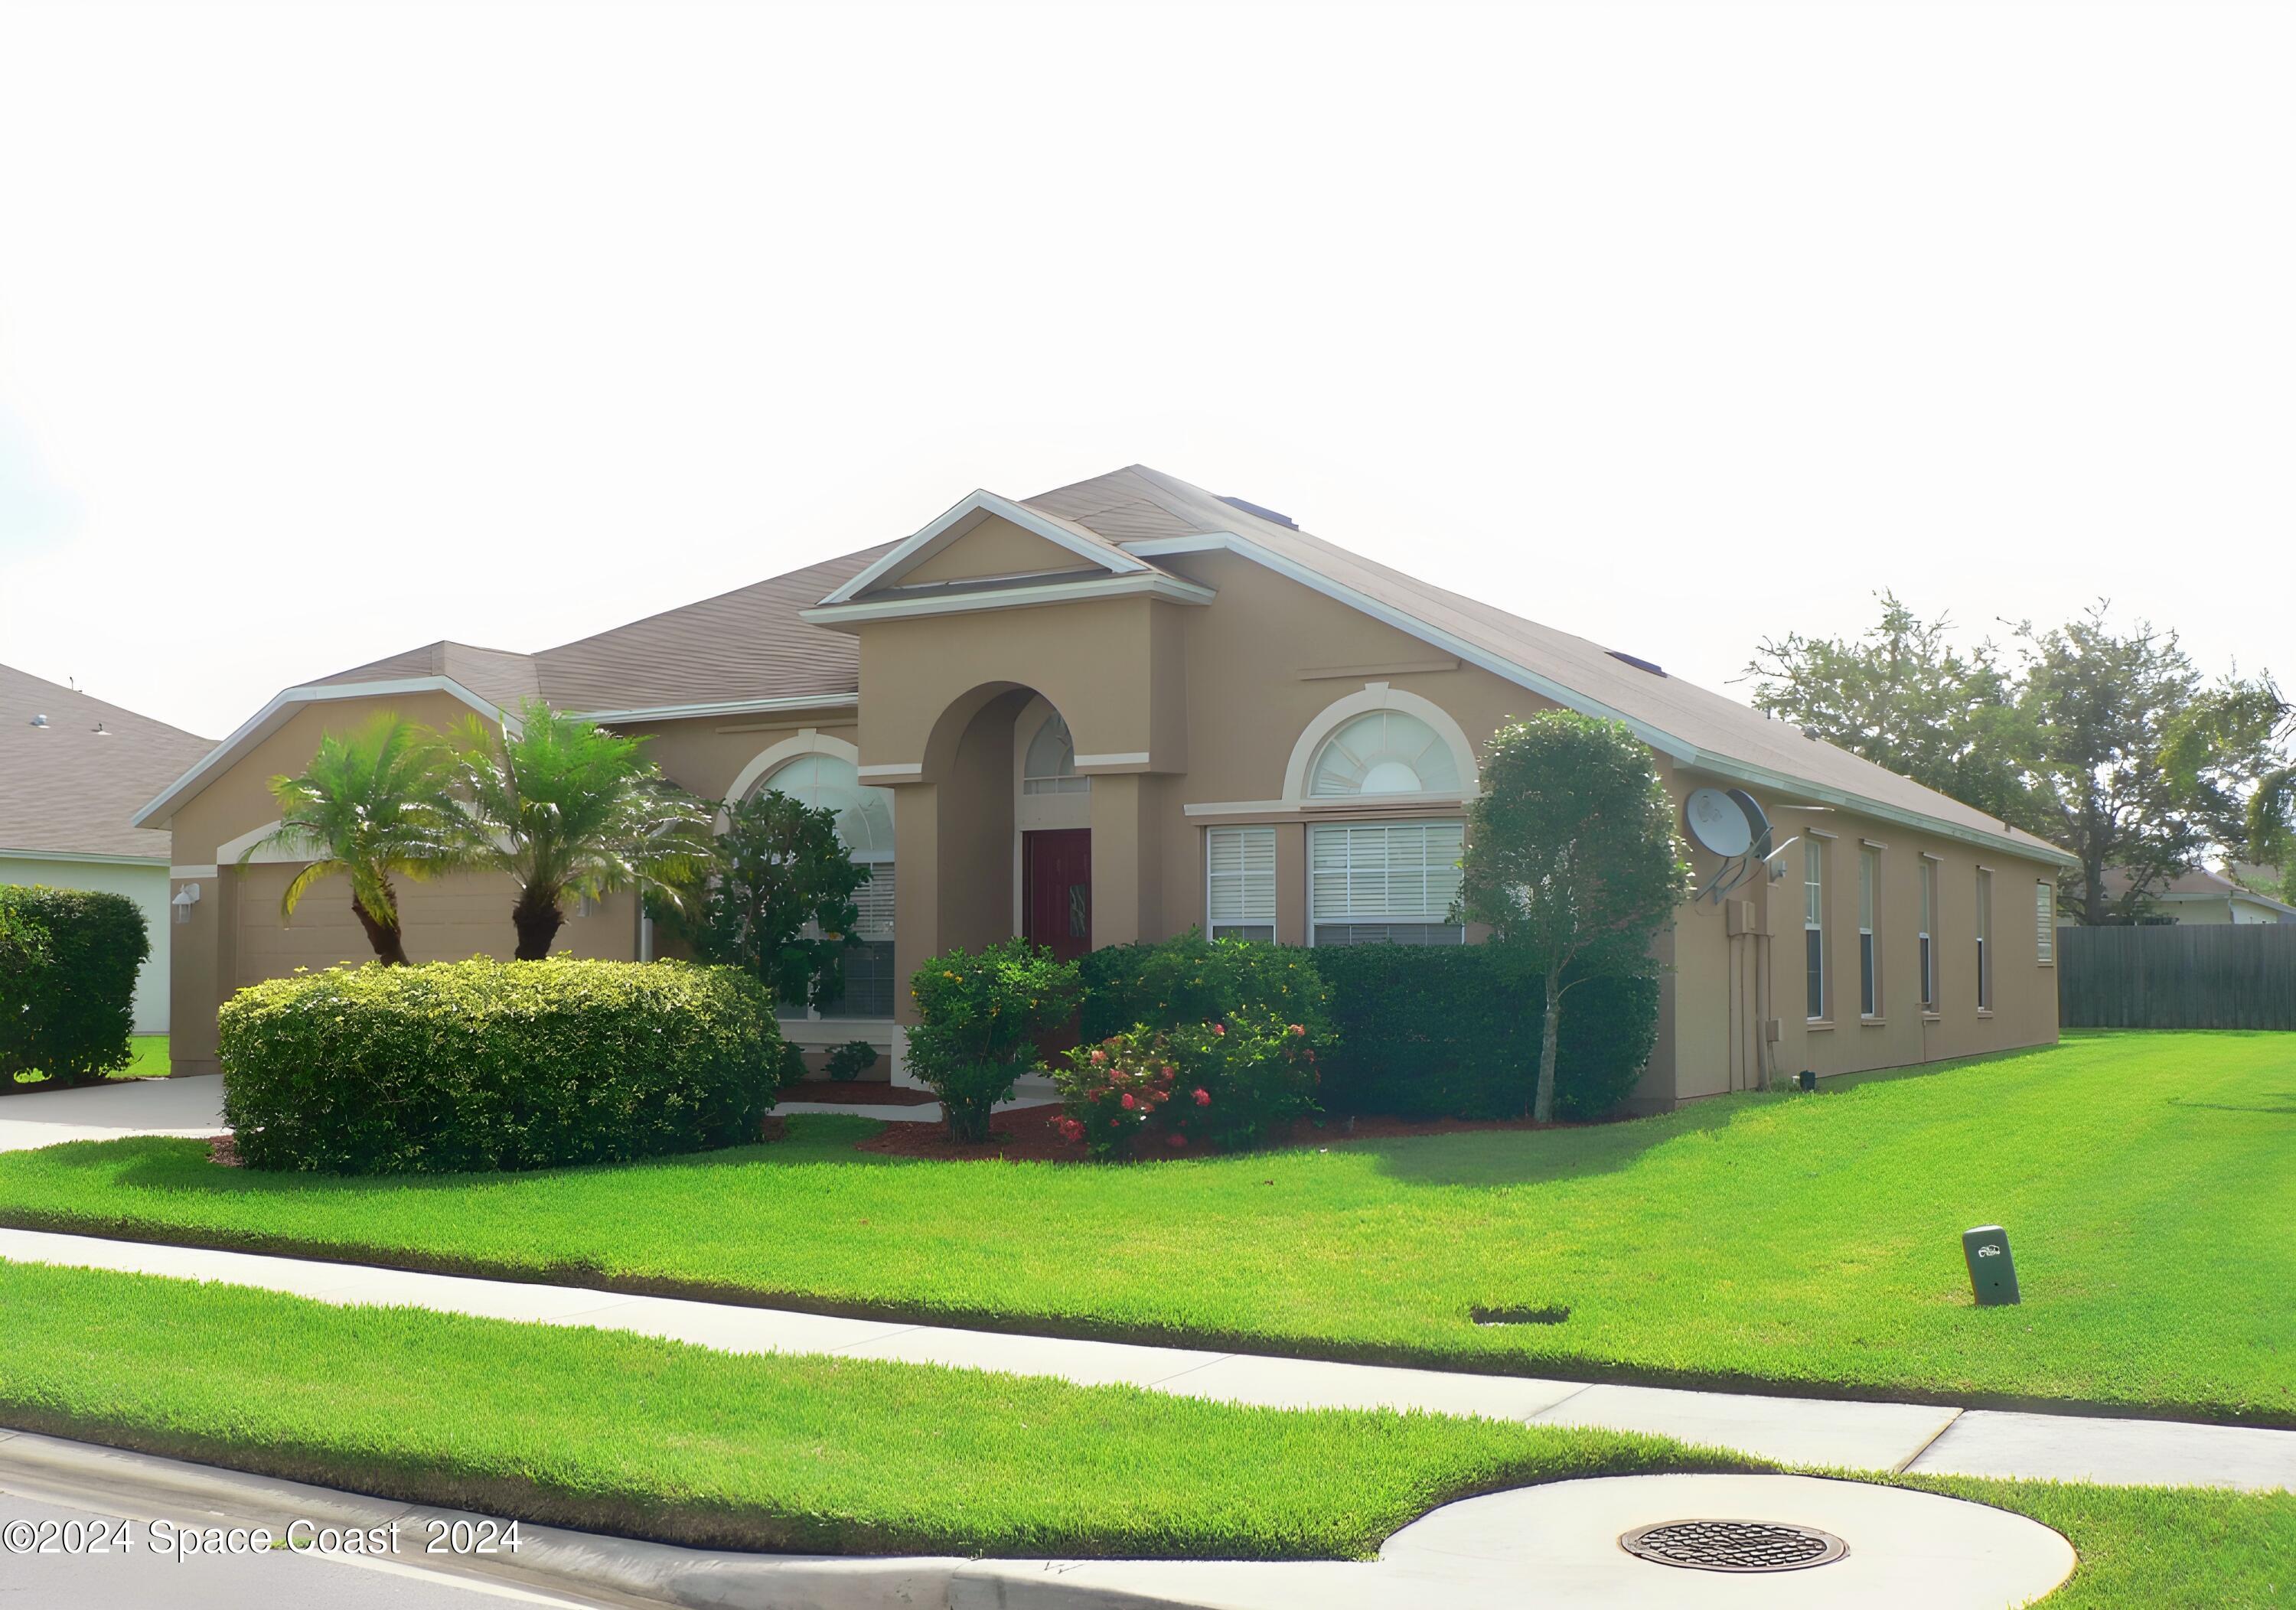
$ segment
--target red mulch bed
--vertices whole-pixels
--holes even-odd
[[[837,1081],[823,1079],[808,1079],[781,1091],[780,1100],[794,1101],[898,1106],[927,1105],[938,1099],[931,1091],[895,1086],[884,1081]]]
[[[960,1145],[948,1140],[945,1124],[909,1122],[887,1124],[882,1132],[856,1143],[856,1149],[897,1156],[952,1160],[1023,1160],[1081,1163],[1090,1160],[1083,1142],[1068,1140],[1054,1127],[1062,1114],[1056,1103],[1002,1113],[994,1119],[988,1142]],[[1417,1121],[1380,1116],[1359,1116],[1353,1120],[1298,1121],[1287,1136],[1271,1141],[1271,1148],[1321,1147],[1346,1141],[1439,1135],[1483,1131],[1515,1131],[1569,1127],[1528,1120],[1472,1121],[1452,1119]],[[1204,1156],[1204,1152],[1178,1150],[1149,1157]]]
[[[237,1152],[234,1137],[227,1133],[214,1137],[209,1141],[211,1161],[219,1165],[228,1167],[240,1167],[244,1165]]]

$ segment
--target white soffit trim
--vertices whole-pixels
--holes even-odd
[[[895,763],[857,766],[858,776],[864,779],[886,779],[894,780],[921,778],[922,772],[922,763]]]
[[[1147,571],[1150,567],[1119,549],[1098,546],[1025,506],[978,488],[823,600],[823,607],[848,603],[872,587],[891,579],[964,534],[982,514],[999,517],[1106,570],[1121,574]]]
[[[155,866],[166,863],[167,856],[135,856],[114,854],[27,848],[0,848],[0,860],[25,860],[134,866]]]
[[[1586,697],[1557,682],[1277,554],[1237,534],[1226,532],[1188,536],[1148,539],[1126,544],[1128,551],[1151,556],[1223,551],[1248,559],[1486,670],[1579,712],[1620,720],[1643,741],[1677,763],[1742,782],[1834,805],[1898,824],[2053,864],[2077,867],[2078,858],[2044,841],[2019,839],[1955,824],[1904,808],[1886,805],[1841,790],[1829,789],[1710,752]]]
[[[860,701],[857,691],[808,696],[785,696],[756,699],[637,707],[623,709],[568,712],[576,718],[608,724],[807,710],[855,708]]]
[[[800,612],[800,617],[810,624],[830,626],[882,620],[1049,605],[1100,598],[1148,596],[1191,605],[1210,604],[1216,595],[1214,590],[1158,573],[1144,572],[1138,575],[1098,576],[1083,581],[879,601],[831,602]]]
[[[140,827],[170,809],[212,773],[226,766],[248,748],[286,723],[300,705],[437,691],[448,692],[483,716],[502,721],[515,734],[520,729],[515,717],[453,679],[436,675],[351,683],[309,685],[283,690],[256,714],[135,814],[130,824]]]

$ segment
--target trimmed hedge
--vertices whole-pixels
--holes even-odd
[[[133,1000],[138,972],[149,954],[149,937],[143,914],[134,901],[123,895],[30,886],[0,887],[0,1081],[12,1081],[18,1074],[37,1072],[62,1085],[89,1084],[128,1065],[132,1056]]]
[[[1316,963],[1331,986],[1339,1044],[1325,1061],[1321,1099],[1330,1111],[1476,1119],[1519,1117],[1529,1111],[1537,1076],[1543,1016],[1539,982],[1496,945],[1427,947],[1382,944],[1316,950]],[[1657,979],[1603,977],[1581,982],[1563,997],[1556,1073],[1556,1116],[1581,1122],[1609,1116],[1628,1099],[1656,1042],[1659,990]]]
[[[1168,941],[1109,946],[1088,953],[1078,964],[1085,993],[1079,1017],[1079,1038],[1087,1046],[1141,1025],[1161,1031],[1201,1025],[1241,1010],[1262,1010],[1287,1023],[1303,1022],[1319,1044],[1330,1026],[1332,1006],[1317,960],[1332,952],[1235,939],[1208,941],[1193,928]]]
[[[242,990],[222,1008],[219,1023],[225,1115],[242,1162],[258,1168],[370,1174],[523,1170],[694,1151],[754,1141],[781,1084],[783,1046],[767,990],[740,969],[673,962],[634,963],[563,959],[529,962],[470,961],[409,967],[362,966],[271,980]]]

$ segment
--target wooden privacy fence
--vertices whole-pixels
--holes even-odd
[[[2296,1030],[2296,924],[2278,925],[2160,925],[2060,928],[2056,936],[2056,968],[2063,1027]]]

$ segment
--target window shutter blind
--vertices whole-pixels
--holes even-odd
[[[1211,924],[1273,924],[1276,916],[1275,830],[1272,826],[1213,828],[1208,830],[1208,921]]]
[[[1442,923],[1461,883],[1458,862],[1464,848],[1464,822],[1318,825],[1310,828],[1311,918],[1317,922],[1400,920]]]

